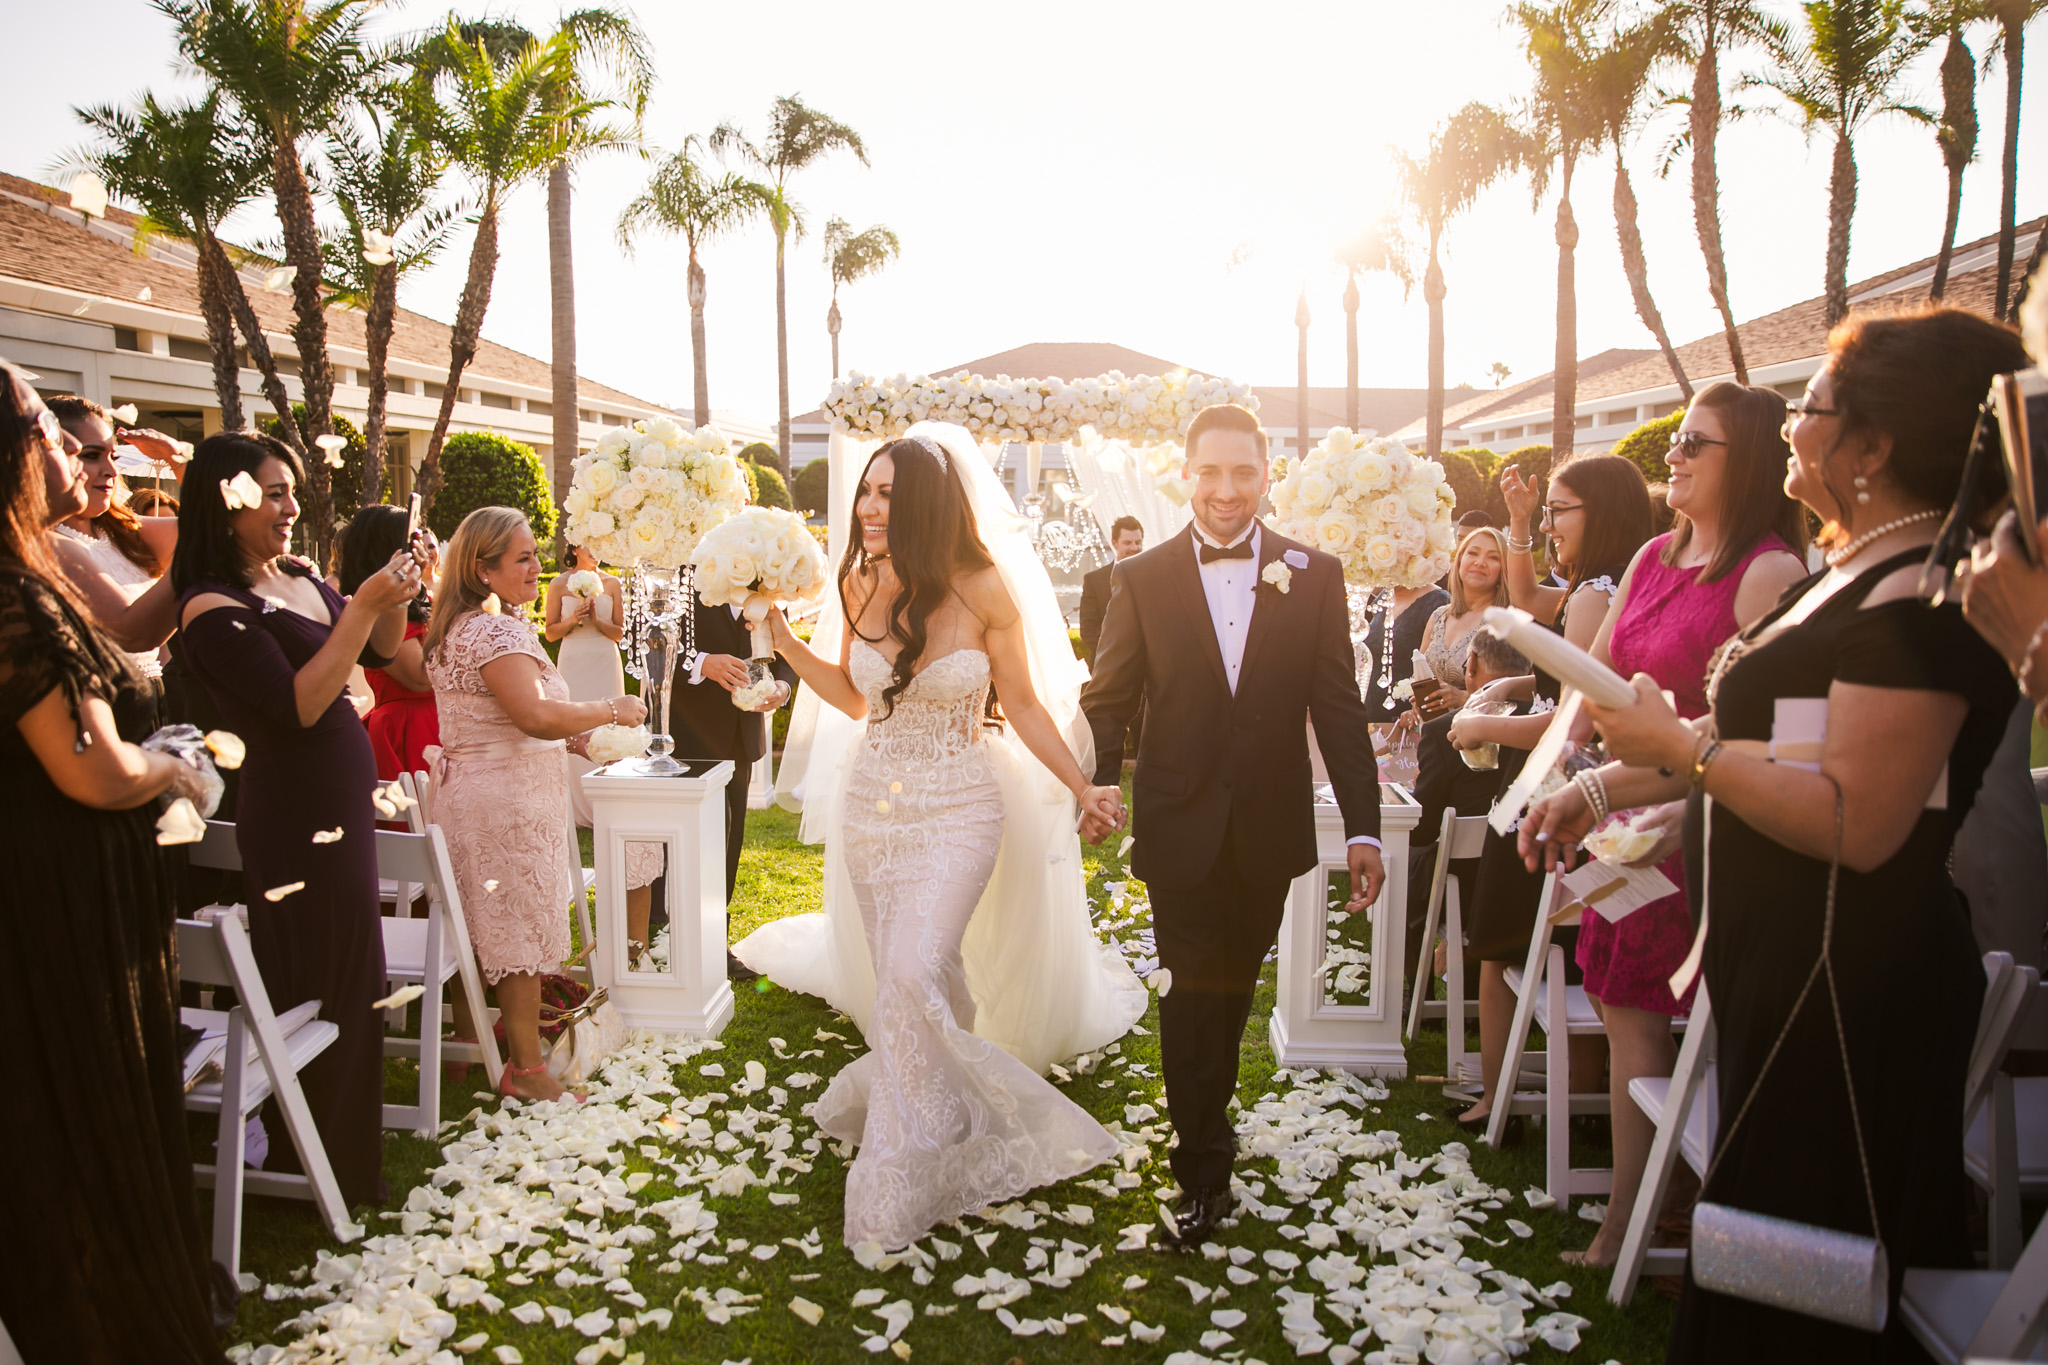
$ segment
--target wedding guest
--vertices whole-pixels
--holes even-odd
[[[391,782],[402,772],[415,772],[425,768],[425,749],[440,742],[434,693],[427,678],[420,640],[425,634],[432,600],[424,584],[406,607],[404,634],[389,663],[381,667],[364,666],[364,679],[375,704],[364,719],[380,781]],[[340,538],[336,588],[345,596],[352,594],[406,545],[408,513],[400,507],[379,504],[359,509]]]
[[[1093,660],[1112,589],[1112,572],[1116,563],[1140,553],[1144,548],[1145,535],[1142,523],[1135,516],[1123,515],[1113,521],[1111,527],[1112,560],[1084,574],[1079,612],[1079,630],[1085,658]]]
[[[1649,534],[1650,510],[1645,480],[1632,461],[1612,455],[1579,456],[1553,472],[1542,503],[1540,525],[1549,537],[1553,564],[1567,576],[1564,588],[1538,584],[1532,558],[1537,489],[1512,465],[1503,471],[1501,484],[1510,514],[1507,569],[1510,600],[1581,648],[1591,648],[1605,618],[1617,582]],[[1483,1090],[1473,1106],[1453,1116],[1462,1127],[1475,1131],[1484,1126],[1502,1066],[1515,1003],[1504,973],[1524,961],[1543,880],[1525,869],[1512,839],[1489,830],[1467,935],[1469,957],[1481,961],[1479,1004]],[[1557,680],[1538,670],[1526,677],[1494,683],[1484,695],[1528,703],[1526,715],[1486,716],[1461,711],[1450,726],[1449,739],[1458,748],[1474,748],[1489,741],[1500,744],[1501,791],[1513,782],[1549,723],[1560,693]],[[1574,1039],[1574,1071],[1599,1073],[1600,1040]],[[1556,939],[1568,955],[1568,981],[1578,983],[1573,930],[1562,930]]]
[[[1414,652],[1420,648],[1424,631],[1435,611],[1450,601],[1449,593],[1434,585],[1418,588],[1404,587],[1391,590],[1372,614],[1364,642],[1371,657],[1371,675],[1366,701],[1370,720],[1375,723],[1398,722],[1408,707],[1390,696],[1394,684],[1411,676]]]
[[[422,645],[439,712],[442,747],[428,762],[438,770],[435,816],[445,831],[479,966],[496,991],[509,1053],[500,1084],[501,1094],[546,1102],[565,1093],[542,1058],[538,1028],[542,976],[557,969],[568,951],[574,849],[568,845],[566,739],[580,747],[588,732],[605,723],[639,724],[646,713],[639,698],[625,695],[576,702],[520,609],[539,597],[540,557],[525,514],[505,507],[483,507],[466,515],[445,552],[441,584]]]
[[[1805,577],[1806,513],[1782,489],[1790,451],[1782,434],[1787,404],[1775,390],[1721,382],[1698,392],[1670,443],[1669,505],[1676,518],[1672,530],[1645,543],[1625,573],[1590,653],[1626,676],[1646,673],[1673,696],[1678,714],[1688,719],[1707,713],[1706,681],[1711,658],[1723,643],[1766,612],[1790,585]],[[1587,991],[1606,1028],[1614,1162],[1608,1217],[1585,1252],[1565,1251],[1567,1262],[1609,1267],[1617,1259],[1655,1128],[1628,1094],[1635,1078],[1669,1076],[1677,1055],[1671,1020],[1689,1014],[1691,999],[1674,997],[1667,982],[1687,956],[1693,934],[1677,833],[1684,807],[1674,804],[1659,811],[1671,835],[1652,858],[1678,889],[1613,924],[1596,912],[1583,915],[1575,954]]]
[[[125,489],[115,463],[116,447],[124,441],[163,458],[177,471],[174,442],[158,433],[138,430],[117,431],[112,415],[101,404],[73,395],[50,398],[48,405],[80,446],[80,458],[86,469],[86,506],[54,528],[56,557],[103,629],[123,644],[160,699],[162,671],[159,650],[176,625],[176,595],[162,577],[177,540],[177,522],[171,517],[142,517],[124,501]]]
[[[234,813],[254,954],[273,1004],[280,1012],[314,998],[341,1036],[302,1072],[307,1099],[343,1196],[350,1202],[381,1202],[383,1031],[372,1003],[384,994],[384,964],[371,792],[378,779],[369,739],[343,691],[352,665],[385,666],[403,637],[407,606],[419,592],[419,564],[410,549],[400,549],[347,600],[326,584],[310,563],[286,553],[300,510],[296,495],[303,471],[295,452],[272,436],[237,430],[202,440],[191,459],[170,575],[183,601],[180,640],[185,661],[247,750]],[[297,1153],[283,1141],[271,1148],[270,1164],[291,1169]],[[270,1133],[284,1133],[282,1121],[265,1121]]]
[[[1506,542],[1498,529],[1480,526],[1465,533],[1454,557],[1447,603],[1433,611],[1424,627],[1421,648],[1439,685],[1425,692],[1418,688],[1413,707],[1423,721],[1445,716],[1460,709],[1475,689],[1464,676],[1464,660],[1487,608],[1510,604],[1505,577]]]
[[[623,587],[618,578],[602,570],[595,554],[586,547],[569,546],[564,570],[551,580],[544,595],[544,632],[547,639],[558,642],[556,664],[575,701],[599,700],[625,692],[621,650],[625,617]],[[576,825],[587,828],[594,822],[589,801],[580,784],[580,777],[597,765],[573,752],[568,759],[570,771],[569,798]],[[580,595],[567,591],[567,581],[578,572],[596,575],[599,589],[595,595]]]
[[[1723,654],[1707,689],[1712,712],[1691,726],[1666,706],[1653,680],[1638,674],[1634,707],[1589,710],[1616,762],[1539,803],[1522,822],[1521,848],[1533,866],[1587,832],[1589,786],[1621,809],[1688,796],[1687,862],[1703,886],[1704,977],[1716,1020],[1720,1127],[1703,1199],[1734,1208],[1852,1233],[1882,1238],[1895,1296],[1907,1268],[1971,1265],[1961,1098],[1984,986],[1981,964],[1947,870],[1951,842],[2003,731],[2014,693],[2004,662],[1965,622],[1958,602],[1931,609],[1915,596],[1922,562],[1960,486],[1971,430],[1991,376],[2026,363],[2014,334],[1970,312],[1931,309],[1887,316],[1853,315],[1831,333],[1828,359],[1791,410],[1788,491],[1824,520],[1828,565],[1747,628]],[[1882,1337],[1700,1288],[1687,1277],[1672,1335],[1672,1361],[1908,1359],[1917,1349],[1894,1303]],[[1806,988],[1830,923],[1832,987]],[[1783,703],[1825,699],[1824,719]]]
[[[155,487],[145,487],[131,491],[128,508],[139,518],[162,518],[175,519],[178,508],[178,499],[171,494]]]
[[[8,838],[0,842],[0,879],[18,912],[8,916],[12,982],[0,998],[0,1016],[25,1109],[0,1128],[0,1160],[11,1173],[8,1219],[18,1243],[0,1284],[0,1322],[27,1364],[223,1361],[213,1328],[217,1309],[232,1317],[234,1293],[221,1272],[217,1300],[195,1197],[183,1096],[172,892],[155,831],[159,796],[199,796],[194,770],[170,756],[136,747],[154,728],[154,696],[126,656],[99,628],[51,552],[46,530],[87,506],[79,449],[17,368],[0,361],[0,782],[8,791]]]

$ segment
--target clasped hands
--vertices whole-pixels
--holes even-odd
[[[1130,820],[1128,810],[1123,806],[1121,789],[1114,786],[1088,786],[1077,797],[1080,808],[1079,834],[1091,844],[1099,844],[1109,833],[1125,828]]]

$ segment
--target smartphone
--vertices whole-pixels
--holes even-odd
[[[421,496],[416,490],[410,495],[406,539],[407,548],[411,548],[412,544],[420,529],[421,511]]]
[[[2041,514],[2037,491],[2048,481],[2048,371],[2033,369],[1994,377],[1990,395],[1990,409],[1997,422],[2000,447],[2020,543],[2030,562],[2038,566],[2044,561],[2038,525]]]

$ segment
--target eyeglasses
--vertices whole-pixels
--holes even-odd
[[[1695,460],[1701,457],[1703,447],[1710,445],[1726,446],[1729,442],[1707,437],[1696,431],[1673,433],[1670,443],[1670,450],[1673,455],[1680,455],[1689,460]]]
[[[1567,513],[1582,508],[1584,504],[1545,504],[1541,511],[1540,524],[1554,524],[1558,518]]]
[[[1794,421],[1802,417],[1843,416],[1843,410],[1817,406],[1810,400],[1803,398],[1787,402],[1787,414],[1781,426],[1781,434],[1788,443],[1791,439],[1791,431]]]

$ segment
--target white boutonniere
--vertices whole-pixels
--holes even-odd
[[[1284,560],[1275,560],[1268,564],[1261,574],[1262,580],[1273,585],[1280,593],[1285,594],[1290,590],[1292,570]]]

